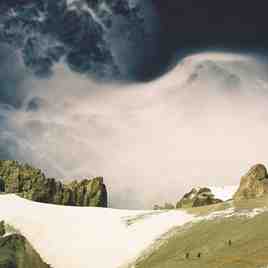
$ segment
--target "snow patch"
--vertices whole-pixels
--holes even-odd
[[[240,217],[253,218],[263,213],[268,212],[268,208],[264,208],[246,209],[237,211],[235,208],[232,207],[221,211],[219,211],[213,212],[206,216],[197,217],[194,221],[207,220],[214,220],[220,218],[220,219],[234,217]]]
[[[135,211],[110,209],[89,207],[73,207],[61,206],[38,203],[23,199],[15,195],[0,195],[0,219],[4,220],[25,235],[29,241],[42,257],[45,262],[49,263],[55,268],[85,268],[93,266],[100,268],[116,268],[127,264],[133,261],[148,247],[161,236],[174,227],[182,225],[193,220],[194,216],[178,210],[168,211],[161,213],[155,213],[155,211]],[[126,224],[126,220],[132,217],[139,220],[133,221],[131,225]]]
[[[230,186],[216,187],[212,186],[214,187],[208,187],[212,192],[214,195],[214,197],[223,201],[228,201],[226,200],[232,199],[233,196],[238,189],[238,186]]]

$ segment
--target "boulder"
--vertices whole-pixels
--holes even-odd
[[[0,178],[2,178],[2,188],[5,193],[16,193],[25,198],[39,202],[75,206],[88,206],[107,207],[107,190],[102,177],[99,177],[91,179],[85,179],[81,181],[76,181],[66,184],[53,178],[47,178],[41,170],[34,168],[27,164],[21,164],[16,161],[4,160],[0,160]],[[1,186],[1,179],[0,181],[0,188]]]
[[[215,198],[212,192],[209,188],[203,187],[205,188],[194,188],[189,192],[184,195],[181,200],[177,203],[176,208],[182,208],[197,207],[210,205],[219,203],[223,202],[222,200]]]
[[[241,178],[240,185],[237,191],[234,196],[234,200],[239,200],[256,198],[261,197],[266,194],[268,193],[268,177],[267,170],[265,166],[261,164],[258,164],[254,166]]]
[[[198,207],[212,205],[220,203],[224,202],[223,201],[219,199],[212,197],[214,196],[207,195],[209,196],[204,196],[200,197],[200,196],[196,198],[193,204],[193,207]]]

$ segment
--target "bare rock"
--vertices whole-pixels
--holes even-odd
[[[267,170],[265,166],[261,164],[257,164],[250,169],[247,174],[242,177],[240,183],[239,189],[237,191],[234,196],[234,200],[239,200],[256,198],[261,197],[266,194],[268,193],[268,177]]]
[[[203,187],[205,188],[193,188],[190,192],[185,194],[179,202],[177,203],[176,208],[180,208],[197,207],[210,205],[219,203],[223,202],[222,200],[215,198],[212,192],[209,188]]]
[[[0,191],[7,193],[16,193],[25,198],[39,202],[63,205],[78,206],[86,206],[107,207],[107,190],[102,177],[99,177],[91,179],[85,179],[81,181],[74,181],[68,184],[65,184],[53,178],[47,178],[41,170],[34,168],[27,164],[21,164],[17,161],[5,160],[0,160]]]

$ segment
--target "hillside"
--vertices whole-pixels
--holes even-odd
[[[197,207],[188,204],[200,199],[198,193],[203,189],[192,191],[185,195],[180,203],[186,202],[186,207],[188,212],[196,216],[191,223],[174,229],[161,238],[158,242],[145,251],[131,268],[173,268],[177,267],[184,268],[199,268],[197,267],[208,268],[214,267],[221,268],[258,268],[267,267],[268,263],[268,257],[267,253],[268,243],[268,235],[266,226],[268,219],[268,202],[267,187],[268,175],[266,167],[260,164],[256,164],[240,179],[240,184],[237,190],[233,191],[233,187],[225,188],[233,192],[233,199],[213,205]],[[205,189],[205,191],[210,193],[214,190],[216,197],[230,197],[227,192],[221,193],[214,188],[213,190]]]
[[[260,268],[268,266],[268,235],[266,226],[268,219],[268,196],[265,190],[267,185],[267,169],[262,165],[256,165],[250,169],[248,173],[242,177],[240,187],[211,187],[209,192],[206,187],[205,193],[213,193],[213,198],[222,198],[221,202],[211,205],[203,205],[199,207],[187,206],[182,209],[168,209],[145,211],[122,210],[94,207],[63,206],[36,202],[22,198],[15,194],[0,194],[0,218],[20,232],[40,255],[43,260],[54,268],[86,268],[90,267],[107,268],[197,268]],[[39,268],[47,267],[41,264],[34,267]],[[200,199],[199,195],[192,195],[193,198]],[[21,255],[23,260],[27,260],[27,256]],[[8,265],[0,268],[10,268]]]
[[[194,222],[185,226],[176,228],[148,251],[141,256],[133,267],[138,268],[201,268],[209,268],[213,267],[222,268],[256,268],[267,267],[268,263],[268,257],[267,253],[268,243],[268,235],[266,226],[268,221],[268,197],[258,199],[241,201],[234,203],[228,203],[207,207],[197,208],[191,209],[191,213],[198,214],[201,218]],[[198,253],[202,256],[198,259]],[[185,257],[188,252],[189,258]]]

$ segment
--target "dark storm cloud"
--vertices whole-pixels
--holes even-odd
[[[20,10],[28,4],[33,2],[37,5],[30,5],[29,10],[35,6],[34,10],[25,17],[21,13],[14,21],[9,18],[4,26],[14,25],[19,26],[24,25],[24,29],[19,28],[16,32],[17,37],[16,45],[24,39],[27,32],[37,31],[35,35],[22,43],[28,45],[23,49],[25,62],[39,74],[51,70],[53,63],[64,55],[71,68],[79,72],[98,73],[102,78],[107,71],[107,66],[111,67],[109,71],[114,79],[119,79],[117,71],[121,72],[121,78],[141,81],[154,79],[168,70],[171,65],[176,63],[175,54],[182,58],[189,53],[207,49],[246,50],[258,49],[265,53],[268,46],[268,21],[267,16],[268,4],[264,1],[255,2],[238,0],[234,1],[218,1],[206,0],[202,1],[190,0],[163,0],[131,1],[139,4],[137,8],[129,9],[126,0],[106,1],[106,15],[102,18],[103,14],[98,12],[94,1],[87,1],[92,9],[90,15],[82,8],[79,12],[68,10],[64,1],[21,1],[5,1],[0,4],[1,17],[10,6]],[[36,14],[41,14],[47,8],[46,15],[40,18]],[[109,12],[115,12],[111,17]],[[101,24],[95,23],[100,20]]]
[[[3,27],[9,29],[10,24],[16,28],[17,39],[15,45],[22,42],[25,63],[38,74],[50,73],[54,63],[64,56],[70,67],[77,72],[95,74],[99,78],[109,74],[108,78],[146,81],[154,79],[169,70],[176,62],[175,55],[182,58],[188,53],[209,49],[219,49],[245,51],[255,49],[265,52],[268,45],[267,14],[268,4],[262,0],[257,3],[250,1],[218,1],[206,0],[202,1],[190,0],[160,0],[134,1],[120,0],[103,2],[105,7],[101,12],[94,1],[85,1],[90,4],[86,10],[82,0],[72,7],[67,7],[66,1],[29,1],[8,1],[9,5],[0,3],[0,13],[6,14],[5,9],[16,6],[17,14],[13,19],[7,16]],[[19,12],[29,3],[35,3],[28,6],[29,10],[34,9],[25,17],[24,12]],[[130,8],[129,2],[138,3],[136,8]],[[27,38],[27,32],[35,32],[34,36]],[[43,13],[43,17],[37,16]]]
[[[158,57],[161,51],[159,29],[159,18],[151,1],[114,0],[92,1],[81,0],[71,1],[30,0],[26,1],[6,1],[0,4],[0,41],[4,42],[21,52],[25,65],[39,77],[50,76],[53,71],[54,65],[63,59],[73,71],[93,76],[98,80],[148,80],[158,76],[160,67]]]
[[[33,97],[32,100],[31,98],[27,104],[27,106],[26,110],[29,111],[38,111],[38,109],[39,109],[43,106],[45,105],[45,101],[41,98],[37,97]]]
[[[257,1],[259,2],[238,0],[234,1],[218,1],[206,0],[202,1],[190,0],[182,0],[178,1],[174,0],[155,0],[155,4],[159,13],[162,36],[162,58],[163,62],[171,60],[175,52],[182,56],[193,51],[212,49],[243,50],[249,50],[256,49],[266,53],[268,46],[268,17],[267,15],[268,5],[267,1]]]
[[[26,82],[29,76],[26,71],[21,61],[19,56],[7,45],[0,44],[0,159],[16,159],[18,154],[18,146],[17,142],[16,137],[10,135],[9,126],[9,117],[11,113],[20,108],[29,89],[30,84]]]
[[[0,104],[2,103],[10,105],[14,107],[17,107],[21,105],[25,91],[25,85],[24,83],[27,75],[25,70],[20,63],[19,59],[12,49],[6,45],[0,44],[0,100]]]

